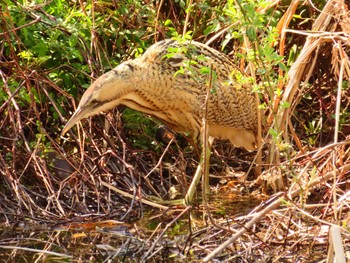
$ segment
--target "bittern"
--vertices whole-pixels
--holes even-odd
[[[235,145],[252,151],[255,147],[258,123],[257,118],[257,104],[256,97],[250,86],[238,83],[236,74],[241,74],[229,57],[222,53],[208,46],[195,41],[180,42],[168,39],[153,44],[142,56],[135,59],[126,61],[99,77],[86,91],[83,95],[77,109],[63,129],[62,136],[82,119],[111,109],[119,105],[124,105],[135,110],[151,115],[159,119],[175,131],[192,134],[193,138],[198,138],[201,133],[205,106],[207,108],[206,121],[209,136],[230,140]],[[207,93],[209,83],[208,68],[212,72],[211,91]]]
[[[179,42],[167,39],[156,43],[149,48],[141,57],[121,63],[120,65],[99,77],[85,92],[75,112],[63,129],[62,136],[82,119],[111,109],[121,104],[138,111],[154,116],[162,121],[175,131],[192,134],[193,138],[198,138],[203,132],[204,125],[209,136],[228,139],[236,146],[241,146],[251,151],[255,148],[256,138],[258,127],[257,100],[249,85],[240,84],[237,79],[242,74],[228,57],[222,53],[203,44],[193,41]],[[188,204],[192,201],[196,186],[200,178],[202,169],[200,163],[185,197],[181,202]],[[209,178],[205,176],[204,192],[208,192]],[[206,145],[203,154],[208,158]]]

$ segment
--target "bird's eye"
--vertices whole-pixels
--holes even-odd
[[[99,105],[99,101],[97,99],[93,99],[92,101],[91,99],[90,105],[94,108],[95,108]]]

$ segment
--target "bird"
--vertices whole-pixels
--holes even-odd
[[[203,131],[203,118],[206,117],[206,123],[209,136],[222,139],[227,139],[237,147],[242,147],[249,151],[256,149],[258,125],[258,107],[257,98],[250,85],[239,81],[243,73],[239,70],[230,57],[219,51],[199,42],[192,40],[181,41],[173,39],[165,39],[150,46],[141,56],[123,62],[116,67],[97,78],[85,92],[82,97],[76,110],[64,127],[61,134],[65,134],[82,119],[108,111],[119,105],[123,105],[130,108],[152,116],[160,120],[174,131],[190,135],[195,139],[199,139]],[[209,70],[213,80],[209,81]],[[206,91],[211,82],[210,92]],[[205,106],[207,110],[206,115],[204,110]]]

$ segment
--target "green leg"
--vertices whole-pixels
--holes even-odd
[[[207,144],[205,148],[203,147],[199,164],[197,168],[194,176],[189,187],[185,196],[184,199],[170,200],[171,201],[160,200],[157,198],[153,197],[152,200],[156,201],[158,203],[162,204],[173,205],[182,204],[186,206],[191,204],[193,200],[193,197],[196,191],[196,188],[202,175],[202,171],[204,171],[204,173],[202,179],[202,185],[203,195],[209,196],[208,195],[210,194],[209,177],[210,154],[211,153],[210,149],[213,141],[213,138],[209,138]]]
[[[190,205],[193,200],[193,197],[202,174],[203,167],[204,165],[204,173],[202,178],[203,182],[203,194],[208,195],[210,194],[209,177],[210,151],[210,147],[213,141],[212,139],[209,139],[207,144],[206,147],[203,147],[200,161],[194,176],[187,192],[184,199],[184,205]]]

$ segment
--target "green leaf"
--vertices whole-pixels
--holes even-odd
[[[68,43],[69,41],[69,45],[70,47],[74,47],[76,46],[78,41],[78,37],[77,36],[72,34],[69,38]]]

